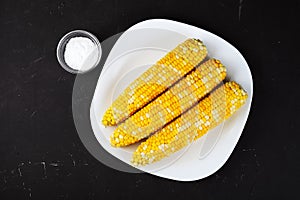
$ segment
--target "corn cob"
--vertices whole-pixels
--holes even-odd
[[[133,154],[132,163],[135,165],[144,165],[158,161],[167,156],[181,149],[200,137],[207,133],[207,131],[213,128],[229,117],[243,105],[248,97],[246,93],[236,82],[228,82],[222,85],[208,96],[205,98],[198,104],[172,122],[166,126],[161,130],[147,139],[146,141],[141,143]]]
[[[129,145],[148,136],[152,133],[158,130],[191,107],[220,83],[226,76],[226,69],[217,59],[211,59],[202,64],[171,88],[160,96],[137,112],[118,127],[116,129],[111,137],[111,144],[116,147]]]
[[[145,105],[151,101],[163,92],[181,78],[196,67],[207,55],[207,50],[204,44],[199,39],[189,39],[177,46],[177,47],[167,54],[145,72],[137,79],[128,86],[124,91],[112,104],[104,114],[102,122],[106,126],[113,126],[123,121]]]

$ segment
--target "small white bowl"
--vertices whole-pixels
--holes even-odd
[[[101,45],[97,37],[90,33],[86,31],[82,30],[75,30],[68,33],[62,37],[58,44],[56,54],[57,52],[57,58],[60,65],[67,71],[74,74],[80,74],[85,73],[92,70],[93,69],[98,65],[101,59],[102,52]],[[91,40],[96,46],[98,50],[98,56],[97,60],[93,66],[85,70],[78,70],[74,69],[68,65],[65,61],[64,54],[66,46],[70,39],[75,37],[85,37]]]

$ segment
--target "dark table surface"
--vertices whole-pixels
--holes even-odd
[[[299,121],[299,100],[298,78],[300,74],[298,58],[300,44],[296,32],[299,28],[299,1],[218,0],[176,1],[168,0],[159,1],[83,0],[66,0],[62,1],[46,0],[35,1],[27,0],[0,0],[0,64],[1,68],[0,95],[0,199],[141,199],[155,199],[171,197],[175,199],[255,199],[297,197],[297,189],[300,184],[299,167],[299,129],[297,132],[297,121]],[[75,29],[84,29],[95,33],[100,41],[125,30],[136,23],[151,18],[163,18],[175,20],[197,26],[217,34],[231,43],[245,56],[253,75],[254,83],[254,95],[252,107],[245,129],[234,151],[224,166],[214,174],[202,180],[185,183],[159,178],[148,174],[133,174],[120,172],[103,165],[91,156],[80,141],[73,122],[71,105],[72,89],[75,76],[63,70],[57,62],[55,55],[56,46],[62,34]]]

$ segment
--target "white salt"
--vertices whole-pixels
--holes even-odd
[[[98,59],[99,54],[98,49],[96,45],[93,41],[88,38],[84,37],[74,37],[69,40],[66,46],[64,54],[64,58],[67,65],[71,68],[75,70],[85,71],[88,70],[94,66]]]

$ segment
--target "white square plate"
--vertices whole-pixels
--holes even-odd
[[[227,67],[227,75],[230,79],[240,84],[247,92],[249,97],[245,105],[227,121],[209,132],[187,148],[159,162],[139,169],[157,176],[182,181],[191,181],[204,178],[212,174],[222,167],[229,157],[237,143],[241,135],[249,114],[253,93],[253,83],[250,70],[243,56],[230,44],[221,38],[205,30],[189,25],[173,21],[160,19],[154,19],[141,22],[128,29],[118,40],[112,49],[107,59],[98,81],[91,105],[90,114],[92,128],[98,141],[103,148],[117,158],[129,164],[133,152],[137,145],[133,145],[125,148],[113,148],[109,143],[109,137],[115,128],[106,128],[101,124],[101,120],[104,113],[111,103],[122,91],[126,86],[160,58],[168,51],[172,49],[187,38],[197,38],[203,41],[207,48],[210,56],[219,59]]]

